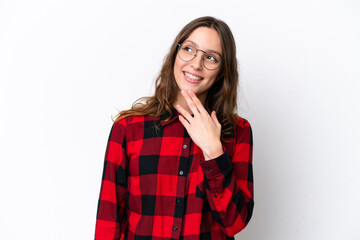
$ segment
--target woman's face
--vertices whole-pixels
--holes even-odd
[[[196,57],[190,61],[187,62],[182,60],[179,56],[179,54],[177,54],[174,65],[174,75],[177,85],[179,89],[177,97],[181,95],[180,90],[191,89],[197,96],[201,100],[205,100],[207,92],[217,79],[221,68],[221,66],[214,70],[209,70],[205,68],[202,62],[202,58],[204,54],[202,51],[198,51]],[[205,27],[199,27],[193,31],[190,35],[184,42],[192,42],[196,48],[204,51],[208,53],[209,52],[214,51],[219,53],[222,55],[221,41],[219,36],[217,32],[213,29]]]

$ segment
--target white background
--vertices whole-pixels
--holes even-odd
[[[360,149],[360,95],[360,25],[360,1],[353,0],[251,1],[144,1],[44,0],[28,1],[2,0],[0,4],[0,215],[0,239],[54,239],[93,239],[105,148],[112,123],[111,119],[119,110],[128,109],[137,98],[152,94],[154,80],[160,69],[163,59],[179,30],[192,19],[206,15],[218,17],[228,23],[236,39],[240,69],[241,93],[239,113],[251,122],[254,135],[254,157],[255,207],[253,217],[247,228],[237,235],[236,239],[267,240],[303,240],[360,239]]]

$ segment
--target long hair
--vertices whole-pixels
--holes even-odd
[[[206,16],[195,19],[189,23],[179,32],[172,45],[169,52],[165,58],[160,72],[155,81],[155,92],[153,96],[140,98],[135,101],[130,109],[119,112],[115,117],[115,122],[128,116],[145,115],[152,116],[155,118],[167,114],[168,118],[164,120],[169,120],[172,116],[172,104],[175,102],[178,90],[173,71],[178,48],[178,44],[186,40],[193,31],[199,27],[207,27],[216,30],[220,38],[223,55],[223,62],[218,75],[218,80],[212,85],[207,94],[204,106],[209,113],[215,109],[217,117],[222,126],[221,135],[222,141],[227,134],[231,134],[235,128],[238,117],[236,113],[237,107],[238,69],[237,69],[236,48],[234,38],[230,29],[226,23],[213,17]]]

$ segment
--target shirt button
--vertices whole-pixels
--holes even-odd
[[[214,198],[217,198],[217,196],[215,192],[213,195]]]
[[[187,145],[183,145],[183,148],[184,150],[187,149]]]
[[[179,175],[183,176],[182,175],[185,173],[183,171],[179,171]]]
[[[206,167],[205,170],[208,171],[210,170],[210,167]]]
[[[173,226],[173,230],[175,231],[179,228],[176,226],[177,225]]]
[[[180,197],[179,199],[178,197],[176,200],[177,203],[180,203],[181,201]]]

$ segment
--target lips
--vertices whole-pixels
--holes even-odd
[[[203,78],[197,75],[189,73],[190,72],[185,72],[184,70],[183,74],[184,73],[185,80],[191,83],[196,83],[200,82]]]

